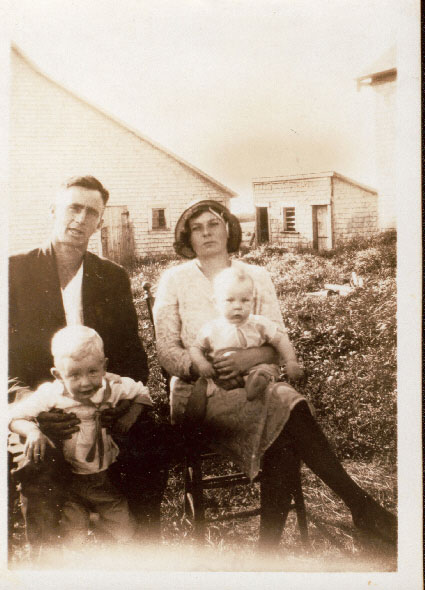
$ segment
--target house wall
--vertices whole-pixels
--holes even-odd
[[[323,177],[286,180],[271,182],[254,182],[254,205],[268,206],[270,233],[270,242],[292,249],[298,245],[307,246],[312,244],[313,236],[312,205],[330,205],[330,179],[328,175]],[[295,207],[295,232],[284,232],[283,207]]]
[[[377,232],[378,226],[378,198],[377,194],[366,190],[354,184],[351,184],[337,177],[332,178],[333,187],[332,210],[333,239],[334,245],[338,242],[345,241],[357,236],[362,236],[367,237]]]
[[[70,176],[90,174],[98,178],[110,192],[110,205],[127,205],[136,255],[143,256],[149,253],[172,252],[173,230],[180,213],[189,202],[197,198],[209,198],[219,200],[227,205],[229,201],[229,194],[168,155],[71,94],[33,69],[22,57],[12,51],[10,127],[10,172],[9,243],[11,252],[37,246],[49,236],[50,222],[48,211],[49,205],[59,185]],[[149,215],[151,206],[167,208],[168,230],[152,231],[149,227]],[[90,250],[100,251],[99,232],[90,241]]]
[[[379,225],[381,229],[396,229],[396,197],[395,193],[396,181],[395,151],[396,139],[396,80],[374,83],[372,87],[375,97],[375,140],[376,144],[375,161],[378,181],[379,199]]]

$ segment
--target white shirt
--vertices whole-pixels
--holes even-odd
[[[259,347],[266,343],[275,346],[279,344],[282,336],[286,329],[275,322],[262,315],[258,315],[250,314],[246,320],[241,324],[232,324],[225,318],[221,317],[204,324],[198,334],[195,345],[203,351],[208,353],[214,359],[220,351],[227,349],[239,348],[244,349],[252,347]]]
[[[116,444],[105,428],[100,429],[104,448],[104,456],[102,465],[99,465],[99,448],[95,450],[94,460],[87,462],[87,456],[96,438],[96,412],[111,407],[115,407],[120,400],[125,399],[131,400],[135,403],[152,406],[153,404],[147,388],[141,382],[137,382],[127,377],[121,377],[119,383],[109,380],[110,388],[110,396],[105,400],[106,383],[103,379],[103,385],[90,399],[90,405],[79,402],[69,395],[60,381],[48,382],[43,384],[33,393],[21,401],[10,405],[9,412],[9,421],[16,419],[22,419],[34,421],[40,412],[49,410],[53,408],[59,408],[68,413],[75,413],[80,420],[79,431],[73,434],[71,438],[63,441],[63,451],[65,460],[70,463],[73,473],[86,474],[95,473],[106,469],[116,460],[119,450]],[[13,439],[10,443],[11,449],[14,453],[24,450],[17,447],[17,443]],[[16,437],[14,433],[10,436]]]
[[[82,296],[83,263],[82,262],[77,272],[65,287],[61,291],[67,326],[74,325],[83,325],[84,321],[83,315]]]

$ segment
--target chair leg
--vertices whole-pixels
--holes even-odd
[[[293,494],[296,513],[297,515],[297,520],[301,538],[301,540],[304,546],[308,546],[309,544],[308,528],[306,511],[301,479],[301,474],[299,470],[299,475],[296,482],[295,482]]]
[[[200,458],[193,458],[186,460],[185,477],[185,514],[190,513],[194,528],[194,536],[197,541],[201,543],[205,542],[205,515],[202,482],[202,472]]]

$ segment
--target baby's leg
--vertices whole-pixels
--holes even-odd
[[[260,370],[254,370],[249,372],[246,379],[245,386],[247,400],[251,401],[262,395],[270,382],[270,376]]]
[[[278,368],[274,365],[261,364],[252,368],[247,375],[245,383],[245,388],[247,396],[247,400],[249,401],[253,400],[262,395],[269,384],[278,378]]]

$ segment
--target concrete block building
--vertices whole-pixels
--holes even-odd
[[[70,176],[90,174],[98,178],[110,192],[110,200],[105,212],[103,229],[91,239],[90,249],[123,263],[130,258],[173,252],[173,232],[176,221],[187,204],[198,198],[214,199],[227,205],[236,193],[182,159],[75,94],[47,76],[28,60],[17,47],[13,47],[11,53],[10,143],[9,150],[10,187],[9,224],[9,250],[13,252],[37,246],[50,236],[49,206],[59,185]]]
[[[378,231],[378,196],[375,190],[335,172],[324,172],[290,176],[259,178],[253,180],[254,203],[256,210],[256,244],[269,243],[277,244],[291,250],[298,246],[311,247],[318,250],[334,248],[337,243],[345,241],[357,236],[370,236]]]

